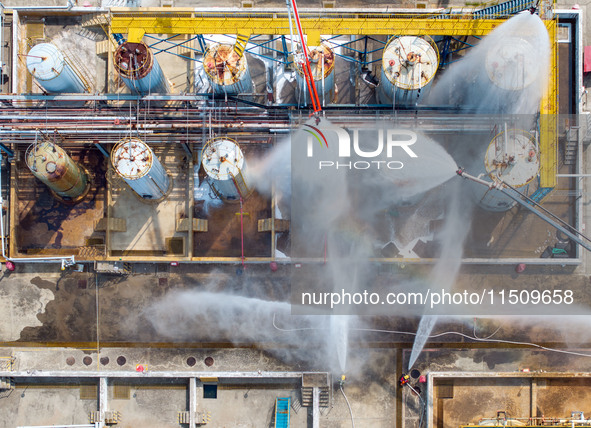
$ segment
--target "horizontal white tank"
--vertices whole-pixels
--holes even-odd
[[[439,61],[439,55],[437,47],[431,38],[414,36],[398,36],[390,39],[383,51],[382,62],[382,70],[380,82],[378,86],[378,95],[380,103],[387,104],[416,105],[424,97],[438,69]]]
[[[141,198],[153,200],[163,198],[167,193],[170,183],[170,179],[165,169],[148,145],[139,139],[131,137],[121,140],[113,149],[111,153],[111,162],[114,169],[123,179]]]
[[[219,137],[211,140],[204,146],[201,156],[203,168],[209,177],[211,186],[216,194],[225,200],[234,201],[246,198],[251,192],[244,178],[244,173],[246,166],[244,156],[237,142],[231,139]]]
[[[56,93],[83,93],[88,91],[89,89],[82,79],[80,75],[59,49],[54,45],[50,43],[42,43],[34,46],[28,53],[26,59],[27,68],[30,73],[47,92]]]
[[[506,183],[516,188],[522,188],[534,180],[538,175],[540,164],[538,150],[535,137],[526,131],[515,129],[510,129],[496,135],[489,145],[485,154],[484,164],[486,173],[492,181]],[[479,205],[488,211],[505,211],[513,207],[516,203],[513,199],[495,190],[490,191],[480,184],[474,183],[472,190]]]
[[[150,48],[144,42],[136,43],[126,42],[119,46],[114,55],[114,64],[121,78],[129,89],[134,93],[142,95],[149,94],[165,94],[170,92],[170,87],[168,81],[164,75],[159,64]]]
[[[240,56],[234,50],[234,45],[221,43],[213,43],[208,47],[203,59],[203,67],[211,85],[215,93],[220,94],[244,94],[253,92],[253,85],[251,76],[248,67],[247,59],[245,55]]]
[[[320,101],[323,105],[331,103],[334,95],[335,81],[335,56],[333,51],[328,45],[322,44],[319,46],[309,46],[309,62],[317,93]],[[305,77],[301,61],[297,60],[295,62],[297,88],[298,94],[297,98],[301,105],[307,105],[311,103],[309,93],[309,89]]]

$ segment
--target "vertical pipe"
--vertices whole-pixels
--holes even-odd
[[[244,246],[244,235],[243,218],[244,214],[243,209],[243,199],[241,195],[240,198],[240,216],[241,236],[241,257],[243,269],[245,267]]]
[[[313,428],[320,428],[320,425],[319,421],[320,415],[319,400],[320,392],[319,387],[314,386],[316,387],[313,387],[313,404],[312,408],[313,418]]]
[[[0,7],[0,78],[1,80],[4,73],[3,49],[3,43],[4,23],[4,6]],[[2,91],[2,85],[0,81],[0,94]]]
[[[427,400],[426,409],[426,428],[433,428],[433,413],[434,391],[434,387],[433,383],[434,379],[432,373],[427,373],[427,391],[426,402]]]
[[[305,61],[305,74],[307,74],[307,83],[309,87],[310,91],[310,96],[312,100],[313,108],[314,112],[322,110],[319,104],[319,100],[314,81],[308,57],[308,52],[306,44],[304,38],[297,8],[296,0],[291,0],[294,11],[295,18],[298,29],[299,34]]]
[[[108,383],[106,377],[100,377],[99,382],[99,406],[100,422],[104,424],[105,418],[105,414],[108,410]]]
[[[13,10],[12,35],[12,77],[11,75],[12,83],[12,93],[17,94],[18,92],[18,72],[17,67],[18,63],[19,41],[18,34],[20,30],[19,15],[18,11]]]
[[[507,160],[506,159],[508,152],[508,139],[507,124],[505,121],[504,125],[504,129],[505,133],[503,143],[504,144],[503,151],[503,160]]]
[[[322,63],[321,69],[322,77],[322,96],[323,94],[322,103],[323,108],[325,105],[325,84],[324,65],[324,58],[322,55],[321,59]]]
[[[1,178],[2,170],[2,165],[1,167],[3,157],[2,156],[0,152],[0,230],[2,250],[2,256],[5,260],[6,258],[5,243],[4,226],[4,222],[3,209],[4,201],[2,193],[2,182]]]
[[[271,202],[271,218],[272,222],[271,227],[271,256],[272,260],[276,260],[276,232],[275,228],[276,212],[277,203],[275,189],[275,182],[272,182],[271,193],[272,197]]]
[[[197,379],[194,377],[190,377],[189,380],[189,427],[194,428],[196,424],[197,400],[196,388]]]
[[[530,418],[535,418],[537,415],[537,378],[531,378],[530,381]]]
[[[187,255],[190,259],[193,257],[194,247],[194,236],[195,232],[193,230],[194,208],[195,201],[194,194],[195,179],[194,174],[194,167],[193,156],[189,160],[189,171],[193,172],[189,181],[189,202],[188,200],[189,208],[189,222],[188,247]]]

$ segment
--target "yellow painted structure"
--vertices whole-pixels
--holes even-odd
[[[110,33],[128,34],[135,39],[140,39],[145,34],[247,34],[286,35],[290,34],[287,12],[260,11],[236,12],[196,12],[191,8],[144,8],[140,13],[137,9],[125,8],[112,8],[110,18]],[[463,16],[455,15],[451,18],[435,19],[442,14],[383,13],[375,12],[371,13],[331,12],[300,12],[302,31],[316,40],[321,35],[409,35],[484,36],[503,23],[505,19],[474,19],[470,13]],[[549,33],[551,46],[550,77],[548,87],[541,104],[540,133],[540,187],[555,187],[557,167],[557,123],[558,101],[557,24],[557,20],[544,20]]]

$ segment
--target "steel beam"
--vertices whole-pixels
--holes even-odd
[[[557,181],[556,177],[558,165],[557,145],[558,135],[557,129],[558,99],[558,63],[557,22],[553,21],[545,21],[546,26],[549,34],[551,51],[550,58],[548,85],[541,102],[540,113],[540,187],[545,188],[555,188]]]
[[[0,377],[10,377],[19,379],[26,378],[95,378],[104,379],[111,378],[115,379],[148,378],[173,378],[177,379],[206,378],[216,377],[220,379],[231,379],[247,383],[251,380],[300,380],[303,374],[310,372],[268,371],[257,371],[253,372],[245,371],[193,372],[181,371],[147,371],[143,372],[129,371],[102,370],[86,371],[48,370],[34,370],[30,371],[0,371]]]
[[[338,35],[443,35],[458,36],[469,35],[484,36],[506,21],[503,19],[468,19],[452,17],[448,19],[435,19],[419,17],[398,18],[391,14],[357,14],[353,16],[325,13],[315,16],[303,12],[301,21],[303,33]],[[145,14],[141,13],[123,15],[113,14],[111,18],[111,33],[180,34],[237,34],[239,30],[248,31],[252,34],[289,35],[289,23],[287,15],[283,13],[209,13],[204,13],[193,16],[177,16],[170,12]]]

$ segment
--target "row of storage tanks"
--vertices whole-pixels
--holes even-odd
[[[166,169],[149,146],[140,139],[131,137],[124,139],[117,143],[111,152],[110,158],[113,169],[139,197],[145,200],[159,200],[164,198],[172,187],[172,181]],[[536,177],[539,166],[538,150],[535,137],[525,131],[510,129],[500,133],[493,138],[485,154],[485,165],[487,176],[496,181],[502,181],[516,188],[526,186]],[[33,143],[28,149],[25,157],[28,167],[36,177],[48,186],[56,197],[65,202],[75,203],[83,199],[90,187],[89,175],[86,169],[74,161],[62,148],[51,142]],[[251,192],[245,177],[246,165],[244,156],[237,142],[228,138],[220,137],[209,140],[201,152],[201,164],[208,177],[211,188],[222,200],[234,201],[246,198]],[[483,208],[493,211],[505,211],[516,205],[512,199],[500,192],[492,192],[480,185],[472,187],[478,202]]]
[[[390,39],[383,49],[380,82],[377,89],[378,101],[383,104],[415,105],[428,90],[439,67],[439,51],[435,42],[428,36],[397,36]],[[114,64],[120,76],[133,94],[168,94],[171,88],[152,50],[144,42],[136,43],[125,42],[119,46],[114,55]],[[213,91],[219,94],[247,94],[253,92],[253,84],[243,47],[226,43],[211,43],[203,56],[202,65]],[[27,56],[27,68],[46,91],[54,93],[84,93],[88,89],[76,69],[56,46],[50,43],[42,43],[32,47]],[[335,66],[336,52],[323,42],[320,46],[309,47],[309,57],[316,87],[321,97],[330,100],[335,88]],[[520,89],[513,86],[516,82],[525,86],[528,82],[513,79],[497,70],[514,69],[514,54],[505,55],[501,47],[490,51],[484,65],[492,82],[500,88],[511,90]],[[308,98],[307,93],[308,89],[300,62],[295,61],[297,88],[304,103]],[[510,39],[510,47],[518,50],[517,54],[524,55],[532,48],[527,40],[518,37]]]
[[[153,201],[165,198],[172,186],[172,180],[168,171],[148,145],[138,138],[130,137],[119,141],[111,151],[110,159],[113,169],[141,199]],[[60,201],[67,203],[76,203],[82,200],[90,188],[90,177],[85,167],[76,162],[59,146],[52,142],[33,143],[27,150],[25,157],[27,165],[36,178],[43,182]],[[231,201],[247,197],[251,193],[244,177],[245,165],[244,156],[237,142],[228,138],[215,138],[207,142],[201,153],[202,165],[208,177],[212,189],[221,199]]]
[[[439,54],[436,43],[429,37],[403,36],[391,38],[383,50],[381,77],[377,92],[381,102],[391,104],[415,104],[432,82],[439,66]],[[111,160],[115,170],[139,196],[145,199],[159,199],[164,197],[170,185],[169,176],[150,148],[140,140],[128,139],[121,142],[113,149]],[[535,138],[519,132],[511,131],[494,140],[485,155],[486,173],[494,179],[496,174],[503,173],[505,181],[509,180],[514,187],[524,186],[534,177],[539,167]],[[31,170],[59,196],[72,200],[79,197],[88,180],[83,169],[76,167],[63,151],[53,144],[36,144],[27,157]],[[202,155],[204,169],[212,180],[214,189],[223,199],[239,199],[249,193],[243,174],[244,158],[237,144],[230,139],[216,139],[207,144]],[[126,43],[120,45],[115,54],[115,65],[122,79],[133,93],[169,93],[170,86],[150,48],[144,43]],[[252,82],[246,57],[232,44],[215,43],[209,46],[203,58],[203,68],[215,92],[222,93],[252,93]],[[85,86],[73,67],[54,44],[42,43],[33,47],[27,57],[27,68],[48,92],[68,93],[85,92]],[[320,96],[329,99],[335,84],[335,52],[326,44],[308,48],[312,71]],[[496,50],[490,50],[495,59],[484,63],[491,81],[501,88],[506,86],[504,75],[494,72],[500,68],[499,62],[512,60],[510,56],[505,57]],[[514,205],[513,201],[496,192],[488,192],[479,202],[487,209],[502,211]],[[296,63],[296,78],[299,90],[306,94],[307,87],[301,67]],[[53,159],[46,152],[60,153],[63,164],[41,165],[39,159]],[[515,40],[523,45],[519,50],[527,49],[524,39]],[[511,87],[507,90],[516,90],[520,88]]]
[[[439,62],[439,54],[436,44],[428,37],[405,36],[391,38],[383,50],[383,68],[378,93],[381,103],[416,103],[418,99],[418,91],[430,84],[438,68]],[[125,42],[119,46],[114,55],[114,65],[125,84],[135,94],[165,94],[170,92],[170,86],[154,54],[146,44]],[[206,75],[214,92],[221,94],[244,94],[253,92],[253,82],[249,71],[247,59],[234,45],[225,43],[212,43],[205,52],[202,63]],[[27,69],[49,93],[85,93],[88,89],[76,69],[56,46],[50,43],[43,43],[33,46],[27,56]],[[335,86],[335,51],[323,42],[320,46],[309,47],[309,57],[316,87],[321,98],[331,99]],[[304,95],[303,100],[307,99],[308,89],[300,63],[295,62],[297,90]]]

